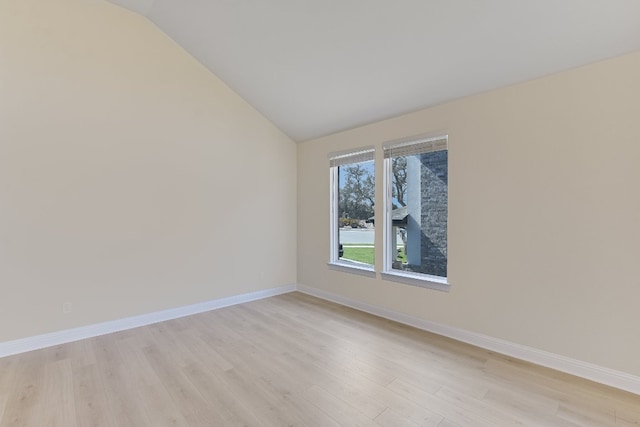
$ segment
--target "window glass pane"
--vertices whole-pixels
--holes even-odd
[[[391,156],[391,177],[392,193],[391,220],[392,224],[391,253],[391,269],[427,274],[442,277],[447,277],[447,222],[448,188],[448,150],[440,150],[417,154],[402,156]]]
[[[374,223],[375,187],[374,160],[358,162],[343,165],[338,167],[338,205],[337,214],[339,241],[338,256],[340,260],[353,262],[365,266],[370,266],[374,264],[375,254],[374,237],[375,239]]]

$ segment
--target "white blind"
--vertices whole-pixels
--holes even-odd
[[[375,149],[371,148],[360,150],[347,153],[337,154],[329,154],[330,164],[331,167],[341,166],[354,163],[369,161],[374,160]]]
[[[434,137],[436,138],[420,139],[391,143],[383,146],[384,154],[384,158],[389,158],[403,156],[407,156],[437,151],[446,150],[447,146],[448,136]]]

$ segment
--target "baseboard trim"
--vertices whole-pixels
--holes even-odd
[[[298,284],[297,291],[346,306],[420,329],[447,337],[479,347],[553,369],[599,383],[640,395],[640,377],[560,355],[473,332],[418,318],[399,312],[372,305],[353,299],[318,289]]]
[[[292,284],[243,294],[150,313],[61,331],[0,343],[0,357],[8,356],[89,338],[178,318],[261,299],[295,291],[297,286]]]

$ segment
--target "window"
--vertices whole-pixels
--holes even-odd
[[[375,198],[374,151],[373,147],[347,153],[330,155],[331,207],[331,248],[330,263],[357,269],[369,270],[373,271],[375,252],[374,210]]]
[[[424,138],[384,144],[385,189],[384,278],[440,289],[447,289],[447,228],[448,206],[448,161],[447,136],[432,138]]]

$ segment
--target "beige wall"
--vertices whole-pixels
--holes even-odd
[[[90,0],[0,0],[0,342],[283,285],[296,282],[296,145],[144,18],[106,2]],[[72,302],[72,312],[64,316],[61,304]]]
[[[363,302],[622,371],[640,376],[640,340],[637,333],[640,322],[640,190],[640,52],[597,64],[464,99],[298,145],[298,283]],[[329,240],[329,179],[327,153],[369,145],[377,146],[377,201],[381,201],[381,142],[441,130],[449,133],[449,278],[452,285],[449,294],[336,271],[327,268]],[[382,236],[378,231],[376,243],[381,246]],[[381,202],[375,214],[381,216]]]

